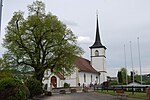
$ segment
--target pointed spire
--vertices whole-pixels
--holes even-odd
[[[98,44],[102,45],[101,42],[99,33],[99,29],[98,18],[98,13],[97,15],[97,20],[96,33],[95,42],[100,43]]]
[[[106,50],[106,47],[102,45],[99,32],[99,28],[98,17],[98,11],[97,13],[97,19],[96,32],[95,42],[94,43],[90,48],[105,48]]]

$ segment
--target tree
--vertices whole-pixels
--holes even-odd
[[[67,26],[60,21],[56,16],[51,14],[51,13],[46,14],[45,11],[45,4],[41,1],[35,1],[37,2],[33,2],[33,4],[28,6],[29,15],[25,19],[23,15],[23,12],[19,11],[20,12],[15,12],[13,16],[6,29],[6,33],[3,45],[7,50],[7,51],[4,55],[5,61],[7,65],[11,68],[17,68],[18,70],[25,69],[29,69],[34,70],[34,74],[35,78],[41,82],[44,75],[44,71],[48,69],[50,69],[54,72],[58,72],[58,71],[64,74],[67,74],[72,72],[75,55],[79,55],[83,52],[81,48],[77,45],[76,37],[71,30],[67,28]]]
[[[118,76],[118,83],[122,83],[121,84],[123,83],[122,77],[122,75],[121,71],[118,71],[117,78]]]
[[[120,70],[122,74],[122,83],[125,84],[126,84],[126,82],[127,70],[126,68],[121,68],[121,70]]]
[[[136,77],[133,75],[134,73],[132,70],[131,72],[131,82],[133,82],[133,77]]]
[[[118,76],[117,74],[118,78],[118,82],[122,84],[126,84],[126,76],[128,76],[127,73],[127,69],[125,68],[121,68],[118,72]]]
[[[2,58],[0,58],[0,71],[2,67],[2,62],[3,62]]]

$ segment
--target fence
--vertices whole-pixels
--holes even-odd
[[[134,92],[146,92],[146,89],[150,86],[148,85],[144,85],[134,86],[120,85],[109,86],[95,85],[94,88],[94,90],[103,90],[101,91],[106,90],[108,90],[106,91],[111,90],[116,91],[117,89],[121,89],[125,91],[129,91],[133,93],[131,94],[134,94]]]

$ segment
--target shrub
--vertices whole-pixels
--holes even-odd
[[[84,92],[88,92],[88,87],[85,86],[82,91]]]
[[[38,80],[31,78],[30,78],[26,80],[25,83],[25,84],[28,88],[30,92],[30,98],[34,98],[32,97],[37,96],[43,93],[42,85]]]
[[[0,70],[0,80],[4,78],[6,78],[10,77],[10,78],[14,76],[11,71],[7,70]]]
[[[29,94],[28,88],[19,80],[14,78],[4,78],[0,80],[0,99],[3,100],[27,100],[27,98]]]
[[[110,80],[110,85],[118,85],[118,84],[117,80],[112,80],[111,82]]]
[[[69,88],[70,86],[70,84],[66,83],[64,83],[64,88]]]

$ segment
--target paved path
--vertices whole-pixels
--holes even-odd
[[[107,94],[102,94],[94,92],[91,92],[87,93],[75,93],[61,94],[54,94],[56,95],[45,97],[37,100],[125,100],[125,98],[121,99],[121,97],[119,96],[114,96]],[[138,100],[140,99],[127,98],[127,100]]]

